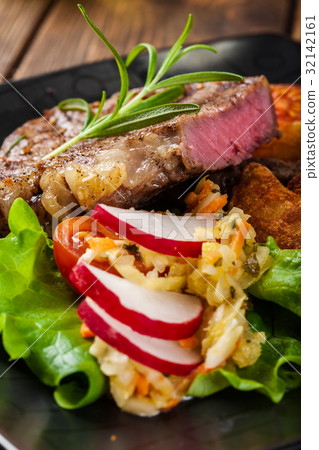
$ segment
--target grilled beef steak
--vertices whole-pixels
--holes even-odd
[[[198,115],[184,115],[163,123],[115,137],[86,140],[77,144],[62,154],[48,161],[41,161],[42,157],[79,132],[84,120],[84,113],[76,111],[61,112],[57,107],[45,112],[45,117],[29,121],[9,136],[3,144],[0,154],[2,165],[0,176],[0,232],[5,233],[8,212],[13,200],[20,196],[29,202],[44,223],[50,215],[59,215],[62,208],[67,207],[71,203],[78,204],[86,209],[93,208],[98,201],[121,207],[140,207],[153,196],[168,187],[186,180],[206,170],[213,171],[237,164],[250,157],[252,151],[278,135],[277,127],[269,85],[264,76],[247,78],[242,83],[228,82],[187,85],[184,97],[179,101],[197,103],[202,107]],[[111,112],[117,99],[114,95],[104,106],[104,113]],[[21,135],[27,136],[9,151],[11,144]]]

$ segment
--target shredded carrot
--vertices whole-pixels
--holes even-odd
[[[207,369],[205,365],[205,362],[203,362],[193,370],[189,376],[192,380],[198,375],[201,374],[205,374],[211,371],[211,369]]]
[[[107,237],[99,238],[101,237],[95,237],[88,240],[88,244],[90,248],[99,253],[104,252],[112,248],[116,247],[116,246],[115,242],[111,239]]]
[[[214,183],[210,180],[206,180],[199,194],[198,195],[198,200],[200,201],[207,197],[212,191],[212,190],[214,187]]]
[[[196,347],[199,345],[199,341],[195,335],[192,336],[188,338],[184,339],[178,341],[179,343],[182,347],[191,349]]]
[[[82,323],[80,331],[83,338],[90,338],[95,336],[95,334],[89,329],[85,323]]]
[[[185,201],[185,203],[189,211],[195,208],[198,204],[198,200],[197,196],[195,192],[191,192],[186,196]]]
[[[227,194],[223,194],[225,195],[222,195],[213,199],[209,204],[198,210],[200,211],[197,212],[202,213],[213,213],[224,207],[226,205],[228,197]]]
[[[242,233],[238,232],[238,233],[234,235],[232,239],[230,244],[230,248],[234,251],[238,258],[240,255],[245,239]]]
[[[252,226],[245,221],[243,221],[238,227],[236,224],[237,232],[233,237],[230,244],[230,248],[234,251],[237,256],[238,257],[239,257],[246,237],[251,227]]]
[[[246,221],[241,221],[238,226],[237,224],[236,227],[244,237],[246,240],[247,236],[247,235],[251,227],[251,225]]]
[[[142,396],[146,396],[148,393],[150,384],[146,377],[140,374],[139,375],[136,385],[136,391],[138,395]]]
[[[202,188],[198,194],[195,193],[197,192],[191,192],[186,196],[185,200],[186,206],[187,204],[188,211],[190,211],[197,207],[197,205],[211,193],[214,188],[215,184],[210,180],[206,180],[204,183]],[[206,212],[210,212],[212,211],[208,211]]]
[[[208,255],[204,257],[204,261],[208,264],[214,265],[216,264],[218,260],[221,266],[222,264],[222,256],[220,252],[216,251],[212,252]],[[217,263],[216,265],[217,267],[218,265]]]

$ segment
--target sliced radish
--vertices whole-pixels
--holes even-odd
[[[138,333],[163,339],[176,340],[184,339],[193,335],[199,326],[203,310],[202,302],[196,296],[167,291],[158,291],[144,288],[86,263],[79,263],[73,269],[70,276],[71,282],[83,293],[90,297],[107,313],[124,324],[128,325]]]
[[[101,224],[112,231],[148,249],[171,256],[197,257],[201,252],[202,241],[194,239],[195,228],[202,227],[206,229],[212,228],[221,217],[217,214],[204,214],[193,216],[190,215],[178,216],[171,214],[150,213],[145,211],[137,210],[130,210],[118,208],[106,205],[98,204],[92,213],[92,217]]]
[[[187,375],[202,362],[201,355],[197,352],[181,347],[177,342],[164,340],[142,335],[134,331],[129,327],[113,318],[109,315],[95,302],[91,298],[86,298],[81,304],[78,310],[78,315],[90,329],[94,333],[108,344],[125,354],[134,360],[154,369],[167,374],[182,376]]]

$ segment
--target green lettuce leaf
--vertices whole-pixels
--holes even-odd
[[[105,390],[105,379],[96,361],[89,353],[90,341],[81,337],[80,330],[81,322],[76,313],[77,306],[76,302],[77,296],[66,284],[56,266],[53,255],[52,243],[42,229],[34,212],[22,199],[17,199],[11,207],[8,220],[11,232],[8,236],[0,240],[0,332],[2,331],[3,346],[12,360],[22,357],[30,368],[42,382],[55,388],[54,397],[59,406],[69,409],[79,408],[91,403],[101,396]]]
[[[269,247],[271,256],[275,259],[271,268],[256,282],[250,286],[247,290],[250,294],[260,299],[267,300],[278,304],[300,316],[301,314],[301,250],[280,250],[275,241],[272,237],[268,237],[266,245]]]
[[[261,330],[265,332],[267,338],[276,337],[276,338],[291,337],[299,341],[301,338],[301,321],[299,317],[290,311],[281,306],[271,302],[265,302],[249,295],[250,301],[253,305],[253,310],[246,314],[247,319],[251,327],[252,331]]]
[[[248,367],[240,369],[234,365],[231,365],[216,369],[207,374],[201,374],[196,377],[189,389],[188,394],[195,397],[201,397],[210,395],[230,386],[242,391],[248,391],[255,390],[269,397],[273,402],[278,403],[282,398],[286,391],[300,386],[301,378],[299,372],[301,361],[301,345],[299,340],[300,332],[300,321],[295,315],[276,305],[268,304],[254,299],[254,310],[246,316],[253,330],[264,331],[268,340],[262,346],[262,353],[256,363]],[[274,321],[273,317],[280,318]],[[283,323],[281,320],[287,316]]]
[[[295,363],[298,367],[300,364],[300,342],[292,338],[271,338],[267,343],[263,344],[262,353],[260,357],[256,363],[246,368],[240,369],[233,367],[228,369],[224,368],[216,369],[207,374],[201,374],[197,376],[190,387],[188,394],[195,397],[200,397],[210,395],[231,385],[238,390],[247,391],[256,390],[267,396],[274,402],[278,403],[282,398],[286,390],[290,388],[294,388],[300,386],[300,375],[286,362]],[[276,352],[279,351],[282,357]]]
[[[106,379],[101,372],[98,363],[89,353],[90,342],[80,336],[80,322],[76,313],[76,295],[65,283],[56,266],[52,250],[52,242],[43,231],[33,211],[23,200],[19,199],[14,202],[9,215],[9,225],[12,232],[5,238],[0,240],[0,330],[2,334],[4,347],[13,360],[22,357],[33,372],[46,384],[55,388],[54,393],[55,400],[62,408],[73,409],[82,407],[94,401],[105,392]],[[249,313],[248,320],[257,330],[265,332],[268,340],[262,347],[262,354],[254,365],[241,369],[234,366],[226,366],[197,376],[190,387],[188,394],[195,397],[210,395],[229,386],[244,391],[256,390],[268,396],[275,402],[279,402],[287,390],[300,386],[300,376],[290,364],[297,368],[300,364],[300,347],[297,317],[274,303],[278,303],[296,313],[297,298],[300,287],[300,253],[288,250],[279,250],[274,241],[269,238],[267,243],[275,260],[272,268],[251,288],[251,293],[262,299],[272,300],[268,303],[253,299],[254,311]]]

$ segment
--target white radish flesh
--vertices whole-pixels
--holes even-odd
[[[69,277],[79,291],[89,296],[107,313],[114,318],[129,326],[134,330],[142,334],[163,339],[178,340],[192,336],[200,325],[203,309],[200,299],[192,295],[188,295],[175,292],[159,291],[144,288],[86,263],[79,263],[73,269]]]
[[[118,321],[109,315],[95,302],[91,298],[86,298],[81,304],[78,310],[78,315],[90,329],[94,333],[108,344],[138,362],[159,371],[163,373],[180,376],[186,376],[202,362],[200,353],[193,350],[186,349],[180,346],[178,342],[159,339],[142,335],[134,331],[129,327]]]

